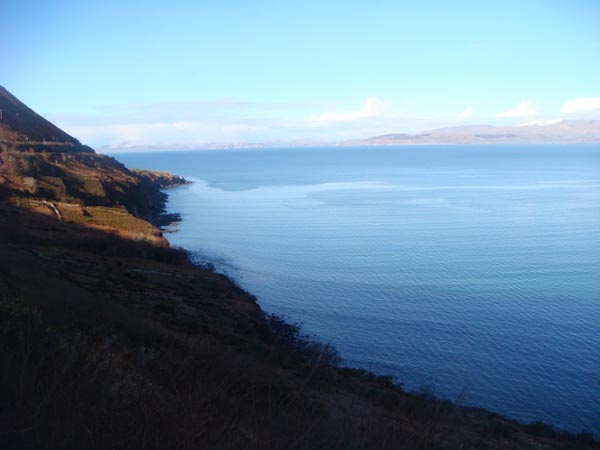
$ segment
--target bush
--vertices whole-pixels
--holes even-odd
[[[0,298],[0,347],[5,351],[9,351],[18,345],[25,345],[30,343],[30,341],[46,336],[48,332],[43,325],[39,314],[37,310],[29,306],[21,299],[12,299]]]
[[[557,436],[557,433],[554,427],[541,421],[535,421],[527,424],[527,429],[528,433],[534,436],[548,438],[553,438]]]
[[[490,425],[490,430],[493,435],[497,437],[506,439],[511,437],[515,431],[515,427],[511,425],[504,421],[494,420]]]
[[[309,343],[306,351],[308,360],[312,366],[316,366],[321,367],[325,366],[336,367],[340,365],[342,361],[342,359],[335,347],[329,343],[324,344],[317,342]]]

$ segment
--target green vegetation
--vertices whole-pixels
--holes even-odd
[[[83,189],[86,194],[96,197],[106,197],[106,193],[101,183],[96,179],[85,179],[83,185]]]
[[[146,221],[136,218],[123,209],[98,206],[61,205],[60,210],[66,220],[75,223],[91,225],[112,228],[125,232],[136,233],[142,236],[152,236],[156,231],[154,227]]]

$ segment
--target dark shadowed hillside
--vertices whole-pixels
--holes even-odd
[[[79,141],[57,127],[29,108],[10,93],[4,87],[0,86],[0,142],[5,141],[34,144],[38,143],[57,144],[75,146],[80,146]]]

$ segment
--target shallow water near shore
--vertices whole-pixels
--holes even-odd
[[[464,404],[479,406],[525,421],[542,420],[573,432],[600,432],[600,146],[438,146],[225,150],[120,154],[113,156],[130,167],[164,170],[189,178],[194,184],[169,190],[168,212],[182,214],[177,233],[167,236],[172,243],[192,251],[199,258],[209,260],[256,296],[264,309],[304,323],[304,331],[336,346],[347,364],[394,376],[409,390],[426,386],[440,396],[454,401],[464,395]]]

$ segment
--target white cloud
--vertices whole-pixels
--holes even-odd
[[[565,102],[561,110],[562,113],[569,114],[591,111],[600,109],[600,97],[585,97],[583,98],[579,98]]]
[[[504,112],[498,113],[495,117],[502,118],[508,118],[523,117],[532,116],[536,114],[537,110],[536,106],[534,102],[530,100],[526,100],[520,102],[515,108]]]
[[[473,113],[473,111],[472,107],[468,107],[467,109],[458,115],[458,119],[463,120],[465,120],[471,117]]]
[[[525,123],[520,124],[517,126],[545,126],[555,124],[560,122],[564,120],[561,118],[557,118],[555,119],[543,119],[535,120]]]
[[[311,118],[312,120],[327,121],[347,121],[371,117],[375,117],[383,115],[389,108],[387,103],[375,97],[366,97],[364,105],[361,109],[341,112],[325,112],[316,117]]]

